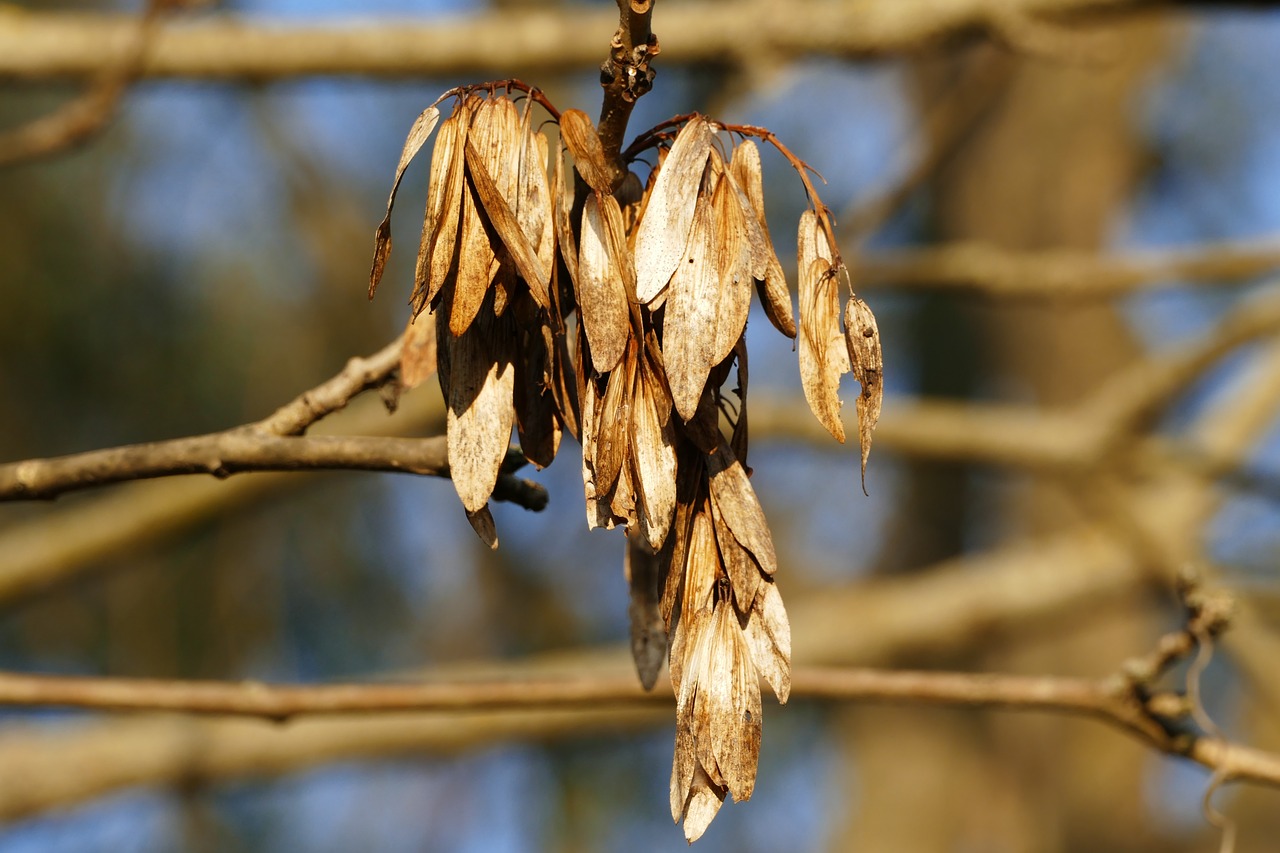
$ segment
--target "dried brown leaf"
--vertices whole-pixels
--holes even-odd
[[[597,494],[602,496],[612,490],[626,460],[631,440],[631,425],[630,408],[635,392],[636,355],[633,347],[628,352],[621,364],[609,375],[605,394],[601,406],[596,412],[596,423],[597,429],[593,462],[593,477]]]
[[[463,192],[456,280],[452,292],[449,328],[454,337],[460,336],[470,328],[485,298],[497,267],[495,253],[481,216],[481,207],[470,175],[468,174]]]
[[[703,767],[697,766],[691,782],[689,798],[684,808],[684,821],[683,828],[687,841],[691,844],[702,836],[718,812],[724,800],[726,789],[711,778]]]
[[[408,389],[414,388],[436,373],[437,367],[437,354],[436,323],[428,318],[418,323],[411,319],[407,327],[401,352],[400,369],[400,383],[403,388]]]
[[[475,512],[467,510],[466,515],[470,524],[481,540],[492,550],[497,550],[499,543],[495,523],[487,503]]]
[[[443,199],[440,217],[434,222],[429,250],[424,257],[420,247],[419,259],[422,269],[415,269],[414,312],[420,312],[429,304],[434,304],[446,283],[454,280],[452,274],[457,270],[461,243],[461,227],[465,198],[469,193],[465,173],[465,140],[470,128],[473,105],[469,100],[458,106],[451,118],[457,121],[449,151],[450,157],[442,193]]]
[[[775,583],[770,580],[764,583],[751,609],[745,632],[746,641],[756,668],[773,690],[780,703],[785,704],[788,699],[791,686],[790,670],[791,660],[791,640],[789,623],[782,600]]]
[[[751,295],[751,253],[745,215],[735,196],[730,180],[720,180],[712,196],[712,232],[717,242],[717,262],[719,286],[711,363],[716,365],[729,357],[744,331],[750,309]]]
[[[788,337],[795,338],[797,333],[793,312],[790,291],[770,237],[765,211],[761,162],[758,149],[754,141],[747,139],[736,147],[728,169],[735,180],[735,186],[745,194],[749,226],[754,223],[755,228],[751,230],[753,243],[753,275],[757,279],[760,298],[766,314],[774,326]]]
[[[574,158],[575,167],[586,183],[597,193],[608,194],[612,191],[612,183],[613,175],[606,158],[594,125],[586,114],[576,109],[570,109],[562,113],[559,122],[563,142]]]
[[[816,418],[842,444],[845,437],[840,415],[839,382],[841,374],[850,370],[840,325],[837,283],[830,248],[813,211],[808,210],[802,215],[799,228],[798,257],[800,280],[800,323],[798,348],[802,387],[807,401]]]
[[[590,346],[592,365],[597,372],[605,373],[614,369],[622,358],[630,334],[629,311],[624,285],[618,272],[620,266],[613,256],[605,218],[601,213],[601,205],[616,204],[612,197],[593,194],[587,197],[583,210],[577,296],[581,318]]]
[[[748,800],[753,792],[760,746],[762,713],[758,675],[731,601],[721,600],[716,604],[711,630],[711,648],[702,661],[704,668],[698,676],[694,731],[698,746],[697,756],[705,768],[715,767],[728,790],[737,802]]]
[[[657,176],[649,196],[644,217],[636,233],[635,260],[637,275],[636,295],[640,302],[648,304],[666,287],[677,267],[681,263],[694,221],[696,200],[704,168],[711,149],[712,131],[707,121],[696,115],[682,127],[665,159],[661,162]]]
[[[465,145],[467,166],[482,207],[519,273],[523,277],[535,299],[542,308],[549,308],[549,274],[543,266],[504,194],[492,175],[484,157],[468,138]],[[492,158],[495,166],[507,153],[499,148]]]
[[[762,572],[752,554],[737,541],[718,508],[714,499],[711,503],[712,515],[717,543],[725,571],[730,580],[734,598],[739,610],[745,613],[749,611],[754,601],[763,578]]]
[[[773,576],[777,567],[776,553],[765,516],[744,469],[722,438],[716,451],[708,460],[710,494],[718,512],[739,543],[751,553],[765,574]]]
[[[414,287],[410,302],[415,306],[414,317],[418,314],[425,305],[430,285],[430,258],[432,249],[446,217],[446,203],[457,204],[460,200],[457,184],[453,186],[450,193],[449,179],[454,158],[454,152],[460,136],[459,127],[465,135],[465,111],[460,109],[461,117],[456,113],[445,120],[439,127],[432,155],[427,196],[418,253],[415,263]],[[456,233],[456,216],[453,227]],[[448,248],[452,252],[457,245]]]
[[[635,384],[635,394],[632,409],[632,425],[633,435],[631,451],[634,460],[644,524],[643,529],[653,550],[661,548],[669,530],[676,504],[676,485],[677,467],[675,426],[670,417],[669,403],[665,414],[659,410],[665,398],[654,369],[648,364],[648,357],[639,358],[639,371]]]
[[[388,200],[385,215],[375,233],[375,249],[370,276],[369,297],[372,298],[383,274],[392,248],[391,229],[391,217],[396,195],[406,169],[435,128],[440,116],[437,106],[433,104],[425,110],[415,119],[404,144]]]
[[[883,394],[883,358],[877,323],[869,307],[858,296],[853,296],[846,305],[844,321],[845,327],[845,339],[854,377],[861,384],[861,391],[856,404],[859,424],[859,434],[862,486],[865,494],[865,476],[873,432],[880,416]]]
[[[684,675],[696,672],[691,667],[696,661],[692,656],[700,653],[693,643],[697,636],[692,631],[701,616],[710,614],[714,604],[715,587],[722,572],[711,519],[706,511],[698,511],[694,517],[691,527],[683,572],[684,576],[680,598],[682,603],[671,634],[669,652],[669,675],[679,698],[684,688]]]
[[[447,445],[452,480],[464,506],[470,512],[477,512],[485,505],[493,491],[509,446],[514,417],[513,390],[516,370],[513,364],[513,338],[509,323],[498,321],[489,316],[481,316],[466,333],[449,343],[449,385],[447,399]]]
[[[694,516],[693,508],[686,502],[678,502],[667,541],[661,554],[665,565],[665,574],[660,607],[661,615],[668,632],[672,627],[672,618],[676,603],[681,595]],[[685,477],[682,470],[678,476]]]
[[[698,197],[687,246],[670,280],[663,324],[663,355],[666,373],[675,409],[683,420],[689,421],[695,414],[714,360],[715,333],[720,289],[717,257],[710,199],[703,195]]]
[[[644,690],[650,690],[654,686],[666,654],[666,630],[659,608],[659,557],[646,543],[637,537],[628,535],[625,569],[630,591],[629,616],[630,620],[631,652]]]
[[[563,162],[563,138],[560,139],[554,161],[551,190],[551,194],[553,206],[552,211],[556,239],[559,245],[561,257],[569,274],[570,282],[576,292],[578,288],[578,252],[571,224],[571,213],[573,201],[572,186],[565,178]]]
[[[532,132],[527,130],[520,163],[519,186],[519,196],[516,210],[521,226],[532,245],[543,268],[550,274],[555,264],[555,229],[553,221],[551,190],[546,170],[549,154],[549,143],[543,132]],[[527,129],[529,115],[527,111],[525,120]]]
[[[554,460],[561,438],[560,425],[553,396],[547,386],[547,366],[549,355],[542,328],[533,325],[520,315],[534,312],[522,311],[517,316],[518,355],[517,360],[519,379],[515,384],[513,401],[520,444],[526,458],[540,469],[545,468]],[[525,307],[532,308],[529,296],[524,295]]]

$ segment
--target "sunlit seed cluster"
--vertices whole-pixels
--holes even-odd
[[[447,407],[448,456],[454,484],[474,529],[493,547],[498,542],[488,504],[507,455],[510,430],[517,428],[525,457],[541,468],[551,463],[565,431],[580,441],[588,526],[627,529],[633,649],[642,682],[652,687],[665,656],[677,699],[677,730],[670,792],[672,813],[691,841],[702,834],[728,793],[741,802],[753,793],[761,732],[761,676],[784,703],[790,691],[790,629],[774,577],[778,565],[768,524],[748,478],[748,360],[744,334],[754,284],[771,324],[797,342],[802,390],[816,418],[843,442],[838,383],[851,370],[863,389],[857,403],[863,472],[881,396],[881,353],[875,320],[865,303],[850,294],[842,315],[839,284],[848,280],[829,218],[800,161],[766,129],[718,124],[698,115],[679,117],[641,135],[623,155],[629,161],[653,151],[657,162],[643,188],[632,173],[618,183],[590,119],[580,111],[557,112],[537,91],[511,81],[452,90],[420,116],[409,134],[377,240],[369,295],[379,283],[390,251],[390,218],[397,188],[409,162],[438,125],[412,299],[416,353],[432,352]],[[759,138],[775,146],[795,166],[812,204],[799,220],[799,321],[765,221]],[[532,117],[537,103],[560,125],[555,151]],[[442,121],[439,105],[451,97],[454,110]],[[527,94],[521,107],[509,96],[517,89]],[[418,357],[412,373],[426,375]]]

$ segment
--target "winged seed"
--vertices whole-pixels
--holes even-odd
[[[635,262],[637,273],[636,295],[641,303],[648,304],[666,287],[682,258],[691,233],[701,178],[711,147],[712,130],[703,118],[696,116],[682,127],[660,168],[647,202],[645,214],[636,233]]]

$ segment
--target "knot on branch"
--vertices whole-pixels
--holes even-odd
[[[645,44],[629,45],[628,33],[621,28],[615,33],[610,46],[610,57],[601,65],[601,84],[607,89],[615,92],[628,103],[633,103],[651,90],[656,73],[650,66],[650,60],[660,52],[656,35],[650,33]]]

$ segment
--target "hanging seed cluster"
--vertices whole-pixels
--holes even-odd
[[[827,213],[800,162],[765,129],[717,124],[697,114],[674,119],[637,138],[623,158],[651,151],[657,161],[644,187],[634,173],[617,182],[589,117],[574,109],[561,114],[534,90],[511,81],[451,91],[417,119],[405,144],[384,219],[377,231],[370,297],[390,255],[390,211],[407,165],[438,125],[412,301],[414,318],[405,346],[401,380],[416,383],[436,369],[447,406],[447,444],[452,479],[470,521],[492,547],[498,539],[487,504],[507,460],[511,430],[518,429],[523,456],[541,468],[551,463],[565,431],[580,442],[588,526],[627,529],[633,651],[641,681],[651,688],[666,657],[677,700],[677,729],[670,791],[672,813],[691,842],[702,834],[729,793],[739,802],[752,796],[761,736],[761,677],[784,703],[790,690],[790,628],[775,580],[777,560],[769,528],[748,476],[748,360],[744,334],[754,288],[772,325],[797,341],[802,388],[813,413],[838,441],[844,441],[837,384],[851,370],[862,387],[857,403],[863,472],[881,398],[881,353],[875,320],[865,303],[851,295],[840,313],[840,284],[848,281]],[[799,324],[793,315],[791,294],[765,222],[758,138],[776,146],[796,168],[812,203],[798,224]],[[532,119],[536,100],[560,125],[555,149]],[[455,107],[442,122],[439,104],[451,96]],[[516,88],[527,92],[522,109],[508,95]]]

